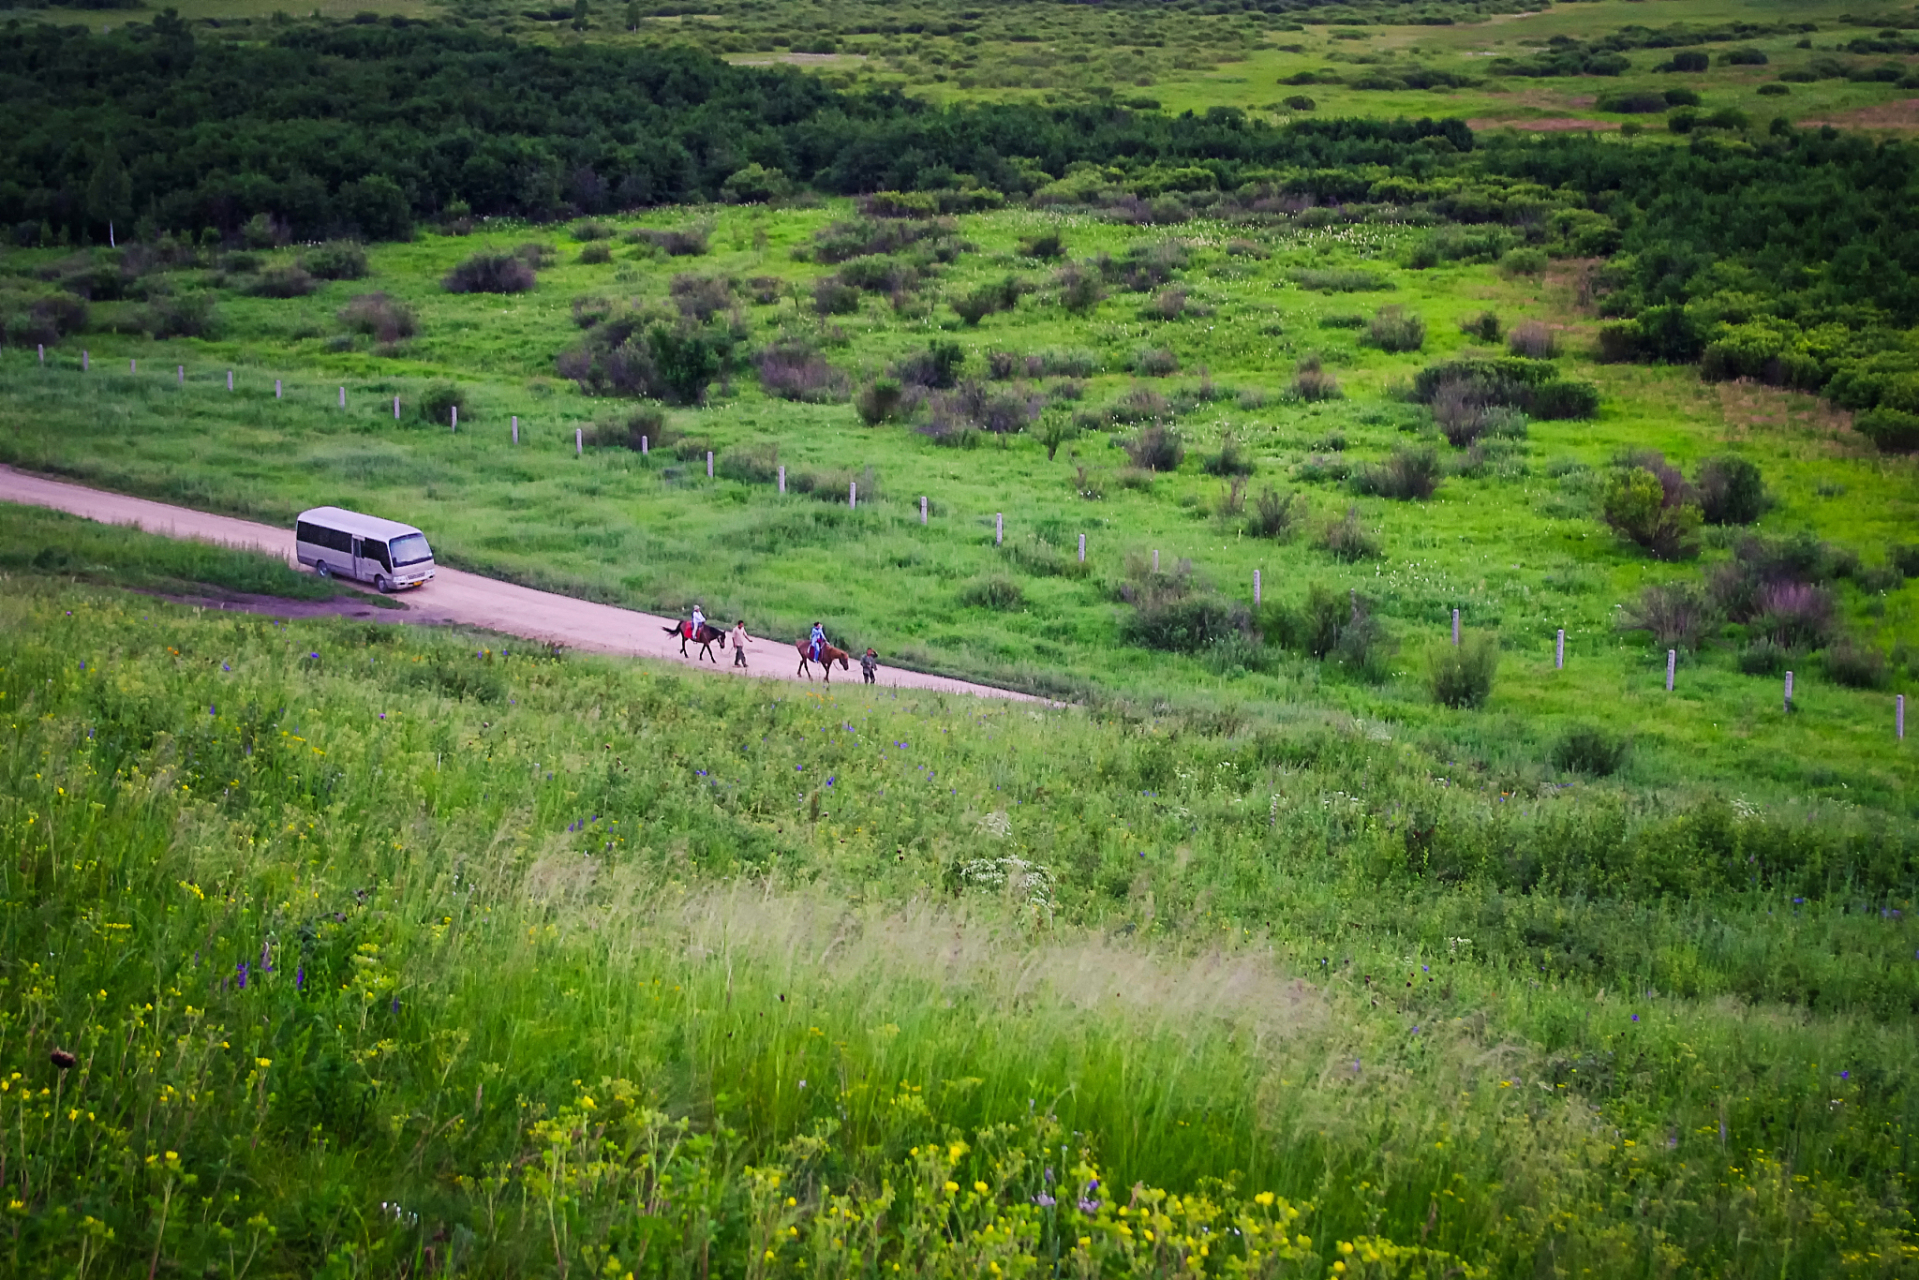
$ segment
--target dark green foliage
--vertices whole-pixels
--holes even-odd
[[[1763,636],[1748,643],[1740,652],[1737,660],[1740,671],[1745,674],[1760,676],[1779,676],[1803,656],[1799,652],[1777,644],[1769,638]]]
[[[1358,268],[1315,268],[1296,271],[1293,278],[1302,289],[1323,292],[1358,292],[1386,290],[1392,287],[1391,282],[1379,272]]]
[[[1688,50],[1675,53],[1669,61],[1659,69],[1677,72],[1688,72],[1692,73],[1703,72],[1709,69],[1709,57],[1704,51]]]
[[[1290,536],[1305,517],[1307,505],[1303,496],[1296,493],[1283,493],[1269,486],[1261,491],[1255,498],[1247,530],[1257,536],[1281,539]]]
[[[1314,99],[1309,96],[1301,94],[1294,94],[1284,98],[1282,102],[1289,110],[1297,112],[1311,112],[1316,110],[1317,105]]]
[[[369,269],[366,249],[355,241],[331,241],[308,250],[300,256],[300,265],[313,276],[325,280],[346,280],[363,278]]]
[[[1759,86],[1756,91],[1760,96],[1777,97],[1789,96],[1791,92],[1790,86],[1786,84],[1777,82],[1770,82]]]
[[[1682,559],[1697,553],[1696,533],[1702,519],[1700,509],[1690,486],[1660,459],[1618,469],[1609,477],[1602,498],[1602,517],[1613,530],[1662,560]]]
[[[1145,427],[1132,439],[1125,444],[1125,451],[1135,466],[1151,471],[1168,472],[1177,470],[1184,457],[1185,449],[1181,435],[1177,430],[1154,423]]]
[[[1550,360],[1510,358],[1456,360],[1427,367],[1415,376],[1413,394],[1416,401],[1429,405],[1446,386],[1468,386],[1479,403],[1513,407],[1542,420],[1589,418],[1597,414],[1599,399],[1597,388],[1591,384],[1564,379]]]
[[[1168,599],[1140,605],[1122,622],[1122,638],[1129,643],[1169,652],[1198,653],[1246,632],[1247,624],[1245,609],[1210,594],[1196,593],[1182,598]]]
[[[1321,360],[1316,354],[1304,358],[1297,363],[1295,375],[1290,387],[1291,394],[1298,399],[1307,402],[1318,402],[1343,398],[1343,394],[1336,376],[1323,369]]]
[[[335,584],[292,568],[280,557],[200,541],[175,539],[26,506],[0,503],[0,572],[41,574],[139,590],[198,596],[230,592],[294,599],[322,600],[343,593]]]
[[[442,281],[443,288],[450,293],[481,293],[510,294],[532,290],[536,283],[535,270],[518,254],[484,252],[470,257],[455,267]]]
[[[1716,525],[1745,525],[1758,520],[1772,504],[1758,466],[1749,459],[1735,455],[1716,455],[1703,460],[1699,467],[1694,486],[1698,494],[1702,515],[1706,523]]]
[[[220,321],[211,293],[192,292],[175,295],[163,295],[152,298],[141,316],[142,325],[148,334],[155,339],[177,337],[209,339],[219,335]]]
[[[1692,582],[1647,585],[1634,602],[1622,610],[1619,625],[1622,630],[1649,632],[1659,648],[1696,649],[1707,631],[1716,621],[1712,603]]]
[[[1860,689],[1876,689],[1886,687],[1890,674],[1884,652],[1873,646],[1845,637],[1829,645],[1823,656],[1823,664],[1827,675],[1838,684]]]
[[[624,448],[639,454],[645,448],[664,448],[671,442],[664,428],[664,414],[657,406],[645,406],[582,429],[581,443],[587,447]]]
[[[1261,625],[1268,642],[1323,660],[1331,660],[1370,679],[1382,679],[1393,648],[1379,619],[1373,613],[1368,602],[1354,590],[1337,591],[1317,581],[1310,584],[1305,599],[1296,607],[1276,605],[1269,608]]]
[[[472,408],[466,390],[456,383],[448,380],[440,380],[429,384],[419,395],[415,412],[422,422],[441,427],[450,427],[453,409],[457,407],[463,415],[472,417]]]
[[[1516,326],[1508,336],[1508,349],[1514,357],[1545,360],[1555,358],[1558,354],[1557,334],[1544,323],[1530,319]]]
[[[883,422],[902,419],[910,410],[910,404],[900,380],[884,376],[863,384],[854,396],[855,409],[867,426],[876,426]]]
[[[1569,728],[1554,744],[1550,757],[1552,765],[1563,772],[1581,773],[1594,777],[1605,777],[1614,774],[1623,764],[1630,750],[1630,739],[1608,732],[1600,726],[1589,724],[1578,724]]]
[[[1721,55],[1720,60],[1723,65],[1736,66],[1768,66],[1769,58],[1763,51],[1756,48],[1742,48],[1729,51]]]
[[[1471,709],[1483,706],[1493,690],[1499,659],[1499,648],[1496,638],[1487,633],[1466,633],[1458,646],[1443,642],[1432,647],[1428,657],[1428,687],[1435,701],[1442,705],[1460,709]]]
[[[247,282],[244,291],[251,296],[284,299],[306,296],[320,289],[320,282],[298,265],[287,264],[270,267]]]
[[[1222,477],[1235,476],[1251,476],[1255,470],[1255,465],[1252,457],[1229,431],[1222,437],[1219,450],[1206,456],[1202,462],[1202,469],[1208,474]]]
[[[966,358],[964,350],[958,343],[934,341],[925,350],[906,357],[895,366],[894,374],[905,385],[933,389],[949,389],[955,386]]]
[[[336,315],[340,323],[351,331],[373,338],[376,342],[389,344],[414,336],[418,330],[417,314],[406,304],[381,292],[354,296]]]
[[[1404,501],[1429,499],[1439,486],[1444,471],[1437,453],[1432,447],[1403,445],[1396,448],[1385,462],[1362,467],[1354,476],[1354,486],[1359,492]]]
[[[1418,351],[1423,347],[1426,334],[1425,322],[1418,315],[1398,306],[1383,307],[1374,317],[1369,327],[1369,337],[1371,344],[1386,352],[1403,353]]]
[[[1459,327],[1462,333],[1482,343],[1494,343],[1499,341],[1502,334],[1502,325],[1497,313],[1487,310],[1461,320]]]
[[[730,447],[721,452],[716,462],[716,475],[722,478],[749,484],[775,484],[778,478],[779,452],[777,443],[768,441],[753,444]]]
[[[1871,441],[1880,451],[1906,453],[1919,451],[1919,413],[1890,408],[1876,408],[1856,415],[1853,422],[1854,429]]]

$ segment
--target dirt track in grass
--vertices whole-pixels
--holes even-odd
[[[348,597],[332,602],[276,601],[258,596],[189,601],[202,606],[292,616],[330,614],[419,625],[454,625],[475,627],[585,651],[680,661],[678,640],[666,633],[673,620],[503,582],[440,565],[432,582],[400,597],[404,610],[376,608]],[[294,538],[291,530],[85,487],[0,466],[0,500],[55,509],[103,523],[133,525],[151,533],[259,550],[294,561]],[[797,652],[792,642],[752,638],[746,648],[748,668],[734,668],[732,651],[713,648],[717,662],[694,661],[692,665],[715,674],[796,680]],[[947,677],[882,666],[877,677],[880,686],[1032,701],[1029,695]],[[859,684],[857,669],[838,672],[842,683]]]

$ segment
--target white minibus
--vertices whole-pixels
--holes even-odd
[[[338,576],[371,582],[381,593],[418,585],[434,577],[434,561],[423,532],[409,525],[331,507],[319,507],[300,513],[296,523],[296,552],[299,563],[311,567],[322,577]]]

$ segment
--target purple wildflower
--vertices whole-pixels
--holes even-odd
[[[1094,1214],[1098,1212],[1101,1203],[1097,1200],[1086,1197],[1081,1197],[1078,1202],[1079,1211],[1086,1214]]]
[[[1033,1197],[1033,1203],[1042,1208],[1051,1208],[1055,1207],[1057,1202],[1054,1197],[1043,1192]]]
[[[247,987],[248,965],[246,961],[242,961],[237,964],[238,982],[238,987],[243,990]]]
[[[396,995],[391,1002],[391,1012],[397,1015],[400,1010],[400,1001]]]
[[[304,984],[304,964],[297,966],[295,978],[296,990],[303,990]]]

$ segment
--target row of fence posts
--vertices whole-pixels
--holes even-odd
[[[1666,656],[1665,689],[1670,693],[1676,689],[1677,649],[1669,649]],[[1905,736],[1905,695],[1895,695],[1895,736],[1902,741]],[[1793,712],[1794,671],[1784,673],[1783,707],[1787,713]],[[1565,629],[1556,632],[1554,655],[1555,670],[1565,669]],[[1455,647],[1461,644],[1461,609],[1453,608],[1451,615],[1451,640]],[[1262,572],[1258,569],[1252,570],[1252,592],[1255,609],[1262,606]],[[1004,545],[1005,519],[1002,511],[994,516],[994,546]],[[929,524],[929,498],[925,495],[919,496],[919,514],[922,527]],[[857,510],[858,496],[857,481],[848,481],[848,508]],[[783,496],[787,491],[786,467],[780,464],[777,469],[778,492]],[[1078,561],[1084,565],[1087,557],[1087,536],[1078,534]],[[576,457],[584,455],[584,428],[575,428]],[[706,451],[706,477],[711,480],[715,474],[715,452]],[[520,444],[519,416],[511,416],[512,443]],[[458,433],[458,404],[450,406],[450,431]],[[640,436],[640,452],[644,458],[650,455],[650,438],[646,435]],[[1153,574],[1160,572],[1159,549],[1150,551]],[[396,421],[401,418],[401,396],[393,397],[393,414]],[[184,364],[176,366],[176,382],[182,388],[185,384]],[[90,351],[82,348],[82,372],[90,370]],[[275,399],[284,399],[283,380],[275,379]],[[234,371],[226,370],[227,391],[235,390]],[[338,392],[339,407],[346,408],[346,388],[342,384]],[[46,364],[45,344],[38,344],[39,364]],[[129,374],[137,374],[137,359],[129,359]]]

